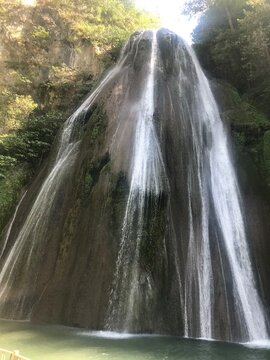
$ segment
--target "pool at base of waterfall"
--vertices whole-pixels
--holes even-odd
[[[183,339],[177,337],[163,336],[135,335],[111,333],[112,332],[92,332],[85,330],[61,326],[34,324],[27,322],[21,322],[0,320],[0,348],[5,348],[11,350],[18,349],[22,355],[29,357],[32,360],[63,360],[89,359],[98,360],[175,360],[229,360],[270,360],[270,342],[264,342],[246,346],[242,345],[211,341]]]

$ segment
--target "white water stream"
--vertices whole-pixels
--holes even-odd
[[[134,320],[138,315],[137,313],[141,297],[140,283],[145,282],[145,286],[144,293],[151,297],[152,288],[151,279],[147,277],[144,281],[140,278],[139,261],[140,250],[144,221],[144,211],[147,205],[147,196],[154,195],[156,198],[161,193],[164,182],[165,171],[160,148],[153,122],[154,108],[154,95],[155,69],[157,54],[157,44],[156,33],[153,31],[153,36],[151,53],[148,74],[142,94],[139,102],[134,109],[135,114],[134,119],[136,126],[131,167],[131,174],[130,189],[123,222],[122,235],[114,279],[114,284],[111,293],[106,327],[112,330],[115,326],[124,331],[128,331],[133,325]]]
[[[243,215],[241,207],[241,198],[234,169],[229,155],[227,136],[215,101],[208,81],[205,76],[192,49],[187,45],[185,45],[195,67],[198,80],[195,95],[197,99],[197,107],[196,111],[200,114],[202,120],[206,125],[207,130],[211,135],[212,145],[209,151],[211,182],[211,192],[218,222],[222,235],[223,247],[228,258],[233,279],[233,295],[238,314],[242,327],[247,329],[248,337],[251,341],[257,339],[267,339],[268,335],[265,316],[262,304],[258,294],[252,268],[245,230]],[[201,275],[199,275],[200,291],[200,296],[203,300],[200,309],[201,337],[206,338],[211,338],[211,325],[213,321],[211,318],[211,304],[210,287],[212,283],[211,276],[212,268],[206,229],[205,236],[202,237],[203,243],[206,242],[200,255],[203,265],[200,267]],[[206,193],[202,190],[202,199]]]

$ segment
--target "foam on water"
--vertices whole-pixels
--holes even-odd
[[[257,341],[246,342],[248,343],[243,343],[243,345],[250,348],[259,349],[270,349],[270,340],[255,340]]]
[[[108,339],[114,339],[119,340],[123,339],[140,338],[160,337],[160,335],[156,334],[139,334],[125,333],[109,331],[81,331],[76,333],[78,334],[76,335],[94,337]]]

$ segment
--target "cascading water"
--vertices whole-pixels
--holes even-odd
[[[179,64],[178,80],[179,93],[187,91],[187,83],[190,79],[185,72],[186,63],[192,63],[191,70],[195,79],[193,108],[183,99],[179,109],[182,122],[190,122],[183,125],[185,132],[188,127],[192,159],[186,169],[188,226],[188,246],[184,277],[184,297],[183,305],[184,319],[184,333],[186,337],[195,336],[203,338],[215,338],[213,329],[214,325],[213,296],[214,290],[209,228],[209,201],[213,202],[221,237],[218,241],[223,241],[226,253],[222,255],[228,259],[233,277],[233,296],[239,319],[243,326],[242,336],[251,340],[268,337],[264,312],[257,292],[246,240],[243,218],[240,207],[240,197],[234,172],[229,155],[226,135],[208,82],[201,69],[193,52],[186,44],[182,43],[181,58],[177,60]],[[144,289],[144,296],[146,303],[154,290],[150,277],[146,279],[147,286],[141,287],[139,257],[143,227],[143,217],[147,193],[151,192],[151,182],[153,186],[152,192],[157,196],[162,190],[161,172],[165,175],[164,161],[153,129],[152,136],[146,124],[153,126],[153,118],[155,109],[154,98],[154,76],[157,54],[155,36],[152,45],[151,65],[142,98],[138,105],[139,113],[134,144],[133,160],[131,164],[132,172],[129,195],[123,224],[122,235],[114,282],[109,305],[108,329],[135,330],[134,319],[138,318],[138,308],[142,298],[140,287]],[[200,216],[194,221],[193,214],[193,184],[197,182],[198,202]],[[205,136],[211,139],[206,147]],[[137,232],[135,238],[131,235],[133,231]],[[197,226],[201,232],[195,234]],[[156,153],[156,160],[150,158]],[[156,163],[156,166],[151,166],[151,162]],[[223,294],[226,298],[226,287]],[[251,296],[250,302],[247,296]]]
[[[63,180],[67,175],[71,168],[75,160],[78,147],[78,142],[68,144],[68,145],[55,163],[49,175],[44,182],[29,214],[24,224],[19,233],[15,243],[10,249],[0,273],[0,300],[1,298],[0,308],[3,313],[7,312],[10,317],[29,317],[31,308],[26,305],[24,293],[25,289],[19,297],[19,301],[10,308],[7,307],[8,302],[16,277],[19,277],[22,284],[27,280],[31,280],[33,288],[35,287],[38,273],[38,269],[42,264],[42,258],[47,244],[43,243],[48,224],[48,221],[53,205],[55,198],[60,186],[63,185]],[[24,271],[18,275],[18,269],[21,265]],[[31,292],[31,288],[26,290]]]
[[[127,331],[135,326],[135,320],[139,317],[137,313],[139,309],[142,295],[146,300],[146,304],[151,296],[152,289],[151,278],[147,276],[143,280],[140,272],[139,257],[143,233],[145,209],[148,207],[147,200],[151,197],[157,200],[163,190],[164,184],[165,171],[160,148],[156,134],[153,120],[154,112],[154,94],[155,70],[157,51],[156,34],[153,32],[153,38],[150,57],[148,75],[139,101],[134,109],[136,125],[134,137],[132,161],[131,162],[131,173],[130,188],[123,222],[122,235],[116,267],[115,277],[108,310],[108,318],[106,326],[110,330],[115,329]],[[150,304],[147,304],[145,309],[150,308]],[[141,283],[144,283],[143,290]],[[145,294],[141,294],[142,290]]]
[[[95,90],[89,96],[77,110],[68,118],[63,127],[58,146],[58,149],[51,168],[37,195],[29,213],[17,235],[14,243],[8,251],[5,261],[0,272],[0,312],[4,318],[6,313],[10,318],[29,318],[35,301],[26,300],[25,291],[31,294],[34,290],[38,280],[39,270],[42,265],[42,258],[46,256],[47,236],[50,218],[54,215],[54,206],[55,202],[60,200],[59,196],[67,178],[70,174],[76,160],[80,144],[74,133],[76,132],[78,123],[83,122],[87,113],[103,89],[118,73],[124,59],[120,59],[120,62],[107,75]],[[21,292],[15,296],[19,299],[10,306],[9,302],[12,295],[14,284],[18,277],[22,285],[26,282],[32,286],[26,289],[22,286]],[[16,210],[6,235],[6,239],[1,252],[1,257],[5,255],[5,251],[7,243],[18,209],[26,194],[24,194],[21,199]]]
[[[233,277],[233,285],[232,289],[237,313],[246,337],[251,340],[268,338],[267,327],[263,307],[257,291],[249,253],[240,201],[240,193],[228,149],[227,136],[220,118],[218,109],[209,85],[208,81],[202,71],[193,51],[185,44],[186,49],[194,65],[198,82],[195,94],[197,101],[197,111],[206,127],[206,131],[211,135],[211,146],[209,150],[209,161],[210,183],[207,204],[211,196],[216,214],[217,221],[221,232],[221,239],[226,253],[222,256],[227,257]],[[202,238],[203,246],[200,256],[201,260],[197,259],[199,266],[199,295],[202,300],[200,304],[200,311],[201,337],[212,338],[211,327],[213,323],[211,311],[211,303],[212,267],[210,254],[209,235],[207,231],[208,223],[202,226]],[[203,210],[204,223],[208,214],[207,205]],[[203,204],[206,193],[201,186],[201,195]],[[192,252],[195,247],[190,247]],[[201,153],[205,150],[200,148]],[[186,335],[190,335],[187,330]]]
[[[67,121],[62,129],[57,152],[52,158],[47,177],[36,190],[36,185],[29,189],[18,206],[5,236],[2,247],[0,279],[0,317],[41,319],[75,325],[129,332],[151,332],[234,341],[248,341],[268,338],[267,321],[257,287],[247,240],[240,193],[229,153],[227,136],[208,82],[190,48],[176,35],[164,29],[156,32],[147,31],[133,34],[124,49],[117,65],[108,74],[96,89]],[[20,209],[27,208],[25,217]],[[45,257],[47,248],[51,256]]]

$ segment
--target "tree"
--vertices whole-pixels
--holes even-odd
[[[235,22],[240,13],[242,12],[246,4],[246,0],[193,0],[189,0],[185,2],[184,12],[187,14],[193,14],[205,11],[209,9],[215,8],[222,12],[225,16],[228,22],[231,32],[235,31]]]
[[[270,116],[270,105],[269,101],[270,91],[270,0],[250,0],[242,1],[238,0],[233,3],[226,0],[228,6],[232,15],[231,25],[224,7],[225,0],[212,1],[204,0],[197,2],[191,0],[186,3],[186,11],[203,10],[200,17],[198,24],[193,33],[194,46],[200,61],[204,68],[215,77],[226,80],[237,88],[240,93],[245,95],[261,111]],[[192,6],[197,4],[197,10]]]
[[[269,21],[270,17],[270,2],[263,0],[251,0],[248,2],[251,7],[250,9],[245,11],[245,15],[244,18],[239,20],[239,25],[241,32],[243,40],[243,52],[248,59],[253,58],[253,63],[257,63],[256,67],[259,72],[259,70],[266,71],[265,67],[270,68],[270,25]]]

